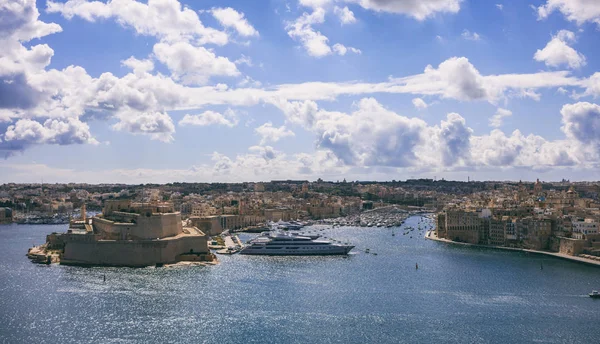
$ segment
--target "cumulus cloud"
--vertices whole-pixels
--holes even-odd
[[[175,127],[171,118],[166,112],[135,112],[133,113],[122,113],[119,117],[119,122],[112,126],[114,130],[127,131],[136,134],[144,134],[149,135],[153,139],[165,142],[170,142],[174,139],[172,135],[175,133]]]
[[[551,13],[557,10],[561,12],[568,20],[573,21],[580,25],[586,22],[595,22],[600,28],[600,2],[593,0],[547,0],[545,4],[537,8],[539,20],[547,18]]]
[[[69,0],[63,3],[52,1],[47,1],[47,13],[59,13],[69,20],[76,16],[88,21],[113,18],[122,26],[133,28],[137,34],[153,36],[169,42],[188,41],[200,44],[211,43],[221,45],[228,43],[228,37],[226,33],[203,25],[195,11],[188,8],[183,8],[178,0],[150,0],[146,3],[133,0],[114,0],[106,2],[78,0]]]
[[[154,46],[153,50],[155,55],[158,60],[166,65],[173,74],[173,76],[176,80],[180,80],[185,84],[204,84],[213,76],[238,76],[240,73],[235,64],[225,57],[217,57],[214,53],[203,47],[196,47],[186,42],[178,42],[173,44],[163,43],[159,43]]]
[[[154,68],[154,63],[150,60],[148,59],[140,60],[132,56],[127,59],[121,61],[121,64],[129,68],[137,74],[140,73],[144,73],[152,71]]]
[[[495,129],[488,135],[474,136],[471,143],[472,149],[472,157],[477,159],[477,165],[504,167],[514,166],[527,167],[550,166],[572,166],[575,162],[575,154],[569,142],[563,141],[548,141],[541,137],[533,134],[525,136],[517,129],[510,136],[506,136],[502,131]]]
[[[392,166],[399,167],[412,165],[416,159],[413,148],[423,140],[421,133],[426,124],[420,119],[400,116],[386,109],[373,98],[365,98],[358,102],[356,111],[349,115],[337,112],[320,111],[311,129],[317,134],[317,147],[331,151],[347,165],[362,166]]]
[[[424,170],[457,168],[462,166],[475,168],[480,167],[507,167],[514,166],[532,168],[551,166],[570,166],[599,160],[598,152],[582,149],[582,142],[599,142],[597,135],[590,141],[582,139],[598,132],[594,117],[596,108],[591,109],[594,114],[586,118],[585,126],[591,128],[588,133],[582,134],[571,126],[564,130],[567,134],[565,139],[550,141],[533,134],[525,136],[518,129],[509,136],[496,129],[485,135],[475,135],[462,116],[456,113],[450,113],[437,125],[429,125],[420,119],[406,117],[388,110],[373,98],[364,98],[356,104],[357,109],[349,114],[321,109],[312,101],[273,104],[282,110],[288,121],[302,124],[306,129],[314,134],[317,141],[317,149],[330,152],[342,166],[365,167],[417,168]],[[312,169],[303,165],[302,170],[307,173]],[[567,123],[579,122],[570,118]],[[499,113],[504,113],[503,109],[499,109]]]
[[[579,98],[587,96],[592,96],[595,98],[600,96],[600,72],[596,72],[591,76],[581,82],[581,87],[585,87],[585,91],[581,94],[574,93],[574,98],[578,99]]]
[[[266,146],[260,145],[262,146],[253,146],[249,147],[249,151],[254,153],[258,155],[267,161],[275,159],[277,156],[281,154],[281,153],[277,151],[270,146]]]
[[[342,25],[355,23],[356,19],[353,12],[346,6],[342,8],[337,6],[334,7],[334,12],[338,17]]]
[[[12,154],[13,151],[22,150],[34,144],[55,144],[59,145],[80,144],[98,144],[98,142],[92,135],[89,130],[89,126],[75,118],[69,118],[64,120],[54,119],[47,119],[43,124],[37,121],[29,119],[20,119],[13,125],[9,125],[3,136],[3,141],[0,141],[0,151],[4,151],[7,156]]]
[[[274,127],[271,122],[268,122],[258,127],[253,131],[261,137],[260,145],[264,145],[269,142],[276,142],[286,137],[291,137],[295,136],[294,132],[288,129],[284,126],[278,127]]]
[[[379,12],[386,12],[402,14],[410,16],[420,21],[424,20],[429,17],[433,16],[437,13],[457,13],[460,9],[460,4],[463,0],[406,0],[402,1],[390,0],[355,0],[363,8]]]
[[[287,32],[290,37],[299,40],[309,55],[316,57],[322,57],[331,54],[332,51],[328,43],[328,38],[319,32],[313,29],[312,25],[323,23],[325,16],[325,10],[322,8],[316,8],[311,14],[305,13],[294,21],[286,26]]]
[[[238,12],[234,9],[230,7],[225,8],[214,8],[210,11],[213,16],[217,19],[222,26],[235,29],[239,35],[244,36],[258,36],[258,32],[248,21],[245,17],[243,13]]]
[[[212,170],[214,176],[222,176],[235,175],[237,181],[241,175],[248,176],[248,179],[253,180],[256,176],[269,177],[282,175],[287,176],[294,172],[293,166],[298,164],[294,161],[285,160],[285,154],[279,152],[268,146],[251,146],[249,149],[250,153],[246,154],[239,154],[233,159],[223,154],[214,151],[211,159],[214,163]]]
[[[585,145],[590,145],[595,147],[600,153],[600,107],[599,105],[586,102],[581,102],[573,104],[567,104],[562,107],[561,112],[563,125],[561,129],[565,133],[567,137],[575,140]]]
[[[178,122],[179,126],[203,126],[220,125],[224,126],[233,127],[238,124],[238,120],[234,112],[229,108],[225,113],[225,115],[214,111],[206,111],[202,113],[197,115],[193,115],[187,114]]]
[[[415,98],[413,99],[412,100],[412,104],[419,110],[427,109],[428,105],[423,99],[419,98]]]
[[[498,108],[496,114],[495,114],[491,117],[489,121],[489,125],[496,128],[502,126],[504,118],[507,117],[512,116],[512,112],[509,110],[501,108]]]
[[[36,6],[35,0],[7,1],[0,2],[0,39],[5,39],[9,38],[16,41],[20,41],[24,42],[29,41],[35,38],[40,38],[54,33],[61,32],[62,28],[57,24],[53,23],[46,23],[38,20],[39,16],[39,12]]]
[[[463,117],[456,113],[449,113],[445,121],[442,121],[440,127],[438,137],[443,166],[451,166],[456,164],[461,160],[470,160],[470,141],[472,132],[472,129],[466,126],[466,122]]]
[[[148,16],[148,21],[154,20],[155,14],[169,10],[177,10],[169,14],[174,22],[188,17],[188,23],[167,23],[164,27],[143,23],[139,24],[140,34],[152,34],[159,39],[153,58],[166,64],[172,73],[171,77],[152,71],[150,60],[127,59],[122,63],[134,71],[119,78],[108,72],[92,78],[83,67],[70,66],[60,70],[48,68],[54,52],[47,44],[24,44],[29,38],[60,31],[60,26],[40,22],[34,1],[25,1],[13,6],[1,7],[2,17],[8,19],[1,22],[0,77],[0,118],[5,122],[26,119],[43,122],[49,119],[66,122],[72,119],[84,121],[90,118],[117,120],[113,128],[166,141],[172,140],[175,128],[167,111],[178,110],[196,111],[208,105],[251,106],[262,103],[274,104],[282,109],[289,123],[298,124],[318,134],[317,146],[336,148],[336,155],[356,164],[371,162],[383,165],[400,165],[414,160],[414,153],[396,158],[383,156],[378,160],[371,147],[358,147],[343,140],[356,134],[360,126],[347,118],[361,118],[361,106],[355,115],[319,110],[316,101],[333,100],[342,95],[358,96],[384,93],[439,97],[468,101],[480,100],[494,102],[513,96],[539,97],[538,89],[553,87],[585,88],[585,92],[573,96],[600,95],[600,73],[585,79],[579,79],[564,71],[523,74],[482,75],[466,58],[457,57],[451,58],[434,67],[430,65],[420,74],[369,83],[356,81],[344,82],[312,82],[276,85],[264,89],[252,81],[253,88],[232,88],[223,84],[188,87],[183,82],[197,83],[213,76],[236,75],[235,63],[220,59],[210,50],[196,45],[207,41],[204,34],[199,33],[196,13],[183,9],[172,0],[155,0],[144,3],[127,0],[116,0],[111,2],[68,1],[60,4],[60,12],[69,17],[68,13],[89,20],[112,18],[126,27],[139,28],[128,19],[141,14],[114,13],[112,6],[130,4]],[[392,127],[401,127],[403,122],[410,128],[414,121],[384,115]],[[410,146],[411,140],[422,136],[411,134],[398,139]],[[196,55],[208,58],[203,65],[196,68]],[[183,47],[185,53],[169,51],[171,47]],[[28,10],[22,10],[21,4],[28,4]],[[379,132],[380,128],[375,126],[370,132]],[[461,164],[474,159],[459,159]],[[332,128],[326,125],[327,121],[336,125]],[[335,150],[322,148],[331,154]],[[441,162],[440,148],[436,152]],[[84,6],[98,6],[99,10]],[[433,130],[425,125],[425,130]]]
[[[566,65],[574,69],[578,69],[586,64],[586,57],[568,45],[570,43],[575,42],[575,35],[573,32],[566,30],[562,30],[550,40],[544,48],[540,50],[538,49],[534,55],[534,59],[537,61],[544,62],[547,66],[558,67],[562,65]]]

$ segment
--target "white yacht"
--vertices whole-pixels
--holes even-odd
[[[355,246],[338,244],[326,240],[297,235],[292,235],[284,233],[271,232],[260,236],[250,241],[240,252],[240,254],[253,255],[343,255],[347,254]]]

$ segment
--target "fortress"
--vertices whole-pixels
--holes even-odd
[[[105,202],[103,214],[87,219],[83,208],[81,220],[71,221],[68,233],[53,233],[47,236],[46,244],[29,249],[28,256],[36,261],[47,263],[58,262],[62,264],[81,265],[125,266],[137,267],[152,266],[174,263],[181,261],[213,261],[214,257],[208,249],[207,236],[195,226],[184,226],[179,212],[175,212],[172,203],[134,203],[129,200],[110,200]]]

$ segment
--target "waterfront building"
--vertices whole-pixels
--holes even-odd
[[[196,217],[205,217],[210,216],[217,215],[217,208],[214,207],[207,203],[198,203],[192,205],[191,214],[191,216]]]
[[[489,226],[489,234],[488,241],[490,245],[501,246],[505,244],[505,224],[506,220],[491,218]]]
[[[264,212],[264,216],[265,220],[270,221],[288,221],[292,219],[293,211],[290,209],[265,209]],[[297,216],[293,218],[295,219]]]
[[[220,216],[213,216],[197,217],[191,216],[189,220],[192,226],[196,227],[204,233],[210,236],[215,236],[221,234],[224,228],[221,226]]]
[[[0,224],[7,223],[12,223],[13,221],[13,212],[11,208],[4,207],[0,207]]]
[[[207,236],[196,227],[183,226],[180,213],[174,211],[172,203],[134,203],[129,200],[107,200],[102,214],[93,217],[88,221],[84,219],[83,228],[78,225],[73,227],[66,233],[60,234],[54,233],[48,236],[45,247],[33,248],[36,253],[43,251],[57,253],[61,264],[125,266],[147,266],[171,263],[184,260],[212,260],[212,254],[208,251]]]
[[[481,218],[477,212],[472,211],[452,210],[445,211],[445,224],[444,226],[447,238],[451,240],[476,244],[480,242],[481,233],[483,228],[483,223]]]
[[[585,239],[588,234],[596,234],[599,232],[598,228],[599,224],[595,219],[589,218],[584,219],[580,218],[572,220],[572,226],[573,238],[578,239]]]

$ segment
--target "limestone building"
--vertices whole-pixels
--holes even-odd
[[[184,260],[212,260],[212,254],[208,251],[207,237],[202,231],[195,227],[183,227],[181,216],[180,212],[175,212],[171,203],[152,202],[148,203],[133,203],[129,200],[107,200],[102,214],[73,225],[67,233],[49,235],[47,239],[47,249],[59,251],[61,264],[90,265],[130,266],[136,267],[158,265],[173,263]]]

